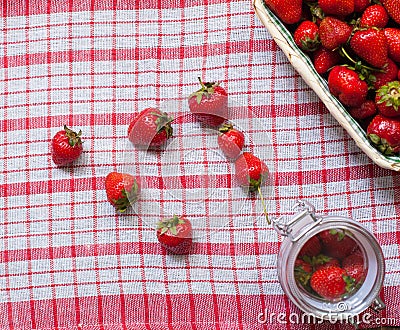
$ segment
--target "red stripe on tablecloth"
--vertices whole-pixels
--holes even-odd
[[[163,60],[172,60],[196,57],[200,52],[209,52],[208,56],[216,56],[220,55],[219,47],[208,47],[204,45],[192,45],[190,46],[182,46],[178,52],[176,47],[163,47],[162,53],[155,47],[138,48],[130,49],[96,50],[76,50],[53,52],[50,53],[52,63],[63,63],[67,62],[72,58],[73,62],[88,62],[92,56],[97,61],[105,61],[115,57],[117,61],[130,60],[137,60],[145,58],[149,58]],[[44,64],[47,63],[48,53],[44,52],[42,53],[29,53],[22,55],[10,55],[5,58],[5,56],[0,57],[0,65],[4,65],[4,61],[7,60],[9,67],[14,67],[25,66],[26,57],[32,65]],[[249,43],[244,41],[235,41],[230,44],[226,44],[226,47],[235,48],[235,52],[240,53],[247,53]],[[259,46],[257,46],[257,52],[263,52],[271,49],[272,40],[260,40]],[[189,70],[184,72],[191,72]]]

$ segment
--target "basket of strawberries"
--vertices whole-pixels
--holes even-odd
[[[289,2],[282,0],[254,0],[254,7],[257,15],[298,73],[319,97],[333,116],[354,140],[361,150],[367,154],[375,163],[383,168],[400,171],[400,0],[383,0],[379,1],[363,0],[294,0]]]

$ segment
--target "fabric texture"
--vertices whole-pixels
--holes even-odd
[[[331,329],[351,327],[343,324],[302,324],[293,317],[302,313],[284,294],[279,284],[276,265],[282,239],[266,221],[258,194],[247,194],[235,184],[233,163],[221,156],[216,143],[216,131],[198,123],[188,110],[186,98],[199,87],[198,76],[205,81],[218,81],[228,92],[231,121],[245,132],[247,149],[264,159],[270,169],[269,185],[262,190],[270,218],[287,214],[297,199],[308,200],[320,213],[350,217],[360,222],[375,235],[386,258],[386,274],[381,296],[388,307],[360,326],[367,328],[383,325],[400,325],[400,247],[400,179],[399,174],[374,165],[329,113],[321,102],[295,71],[255,15],[250,1],[156,1],[58,0],[12,1],[1,2],[0,35],[0,157],[2,170],[0,180],[0,329],[224,329],[306,329],[310,328]],[[138,151],[127,141],[127,128],[134,114],[151,105],[174,115],[174,136],[164,150],[157,152]],[[154,222],[173,213],[186,214],[194,222],[194,244],[190,256],[175,256],[168,253],[157,243]],[[111,170],[141,174],[145,178],[144,197],[132,208],[120,216],[107,201],[103,180]],[[50,148],[51,137],[65,125],[83,131],[84,153],[71,167],[59,168],[51,161]]]

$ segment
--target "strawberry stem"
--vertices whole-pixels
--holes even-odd
[[[271,221],[270,221],[266,207],[265,200],[264,202],[263,193],[262,195],[260,184],[258,187],[258,191],[261,201],[262,206],[263,208],[263,212],[265,216],[266,220],[268,224],[271,224]]]

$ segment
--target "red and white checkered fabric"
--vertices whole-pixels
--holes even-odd
[[[310,324],[295,324],[289,315],[302,313],[284,295],[277,278],[276,260],[282,238],[264,221],[258,198],[250,198],[240,211],[244,218],[238,219],[232,209],[235,199],[228,193],[233,202],[222,206],[227,222],[217,230],[208,222],[203,235],[199,223],[192,255],[179,257],[166,254],[157,241],[153,228],[133,210],[119,216],[106,200],[104,178],[110,171],[127,169],[127,126],[134,113],[148,106],[162,106],[184,99],[197,88],[197,76],[207,80],[219,80],[228,91],[234,121],[244,129],[252,150],[265,155],[272,172],[272,186],[266,198],[270,216],[277,216],[287,211],[297,198],[309,200],[320,212],[351,217],[359,221],[377,236],[386,258],[386,274],[382,296],[387,305],[386,310],[374,316],[400,327],[400,223],[400,179],[399,174],[378,168],[360,150],[293,69],[255,15],[250,1],[161,1],[6,0],[1,2],[0,35],[0,155],[2,171],[0,178],[0,329],[199,329],[308,329]],[[84,153],[72,168],[57,168],[50,158],[49,141],[64,124],[83,131]],[[155,211],[161,205],[188,211],[189,206],[177,197],[166,196],[165,182],[155,181]],[[186,179],[212,162],[203,147],[203,162],[193,169],[184,166],[177,160],[178,176]],[[162,157],[155,154],[144,170],[155,179],[163,177]],[[194,205],[205,219],[215,210],[215,195]],[[176,136],[182,137],[194,123],[190,116],[175,124]],[[225,183],[229,181],[230,164],[220,168]],[[346,327],[327,323],[310,327],[325,329]],[[263,323],[262,316],[284,313],[280,320],[272,318]],[[185,116],[184,105],[171,110],[179,117]],[[374,318],[365,327],[379,326]]]

